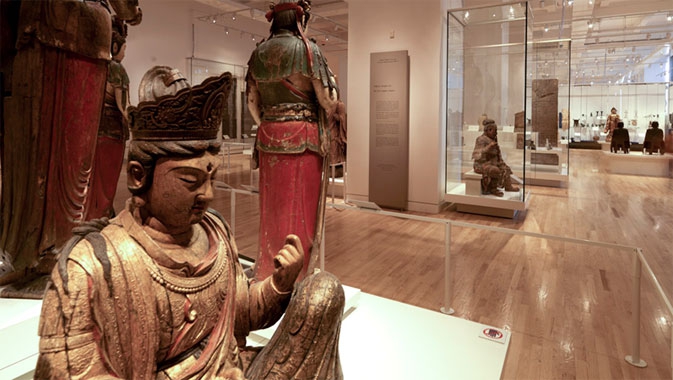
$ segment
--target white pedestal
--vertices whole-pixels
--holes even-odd
[[[473,174],[479,176],[479,181],[473,179],[469,179],[463,183],[453,188],[449,193],[445,194],[444,199],[448,202],[456,203],[457,211],[461,212],[500,217],[509,218],[514,218],[518,212],[527,209],[530,197],[530,193],[526,193],[525,202],[521,201],[522,195],[522,190],[515,192],[505,192],[501,198],[493,195],[481,195],[480,181],[481,175]],[[468,184],[473,188],[478,185],[478,195],[470,195],[467,191]],[[463,178],[470,173],[463,174]]]
[[[501,375],[511,336],[510,332],[478,323],[367,294],[355,288],[344,286],[346,303],[339,344],[339,350],[344,379],[384,379],[388,380],[425,379],[498,379]],[[36,362],[39,342],[37,331],[42,300],[0,299],[0,379],[31,379]],[[248,337],[248,344],[265,344],[274,332],[270,329],[255,332]]]
[[[656,177],[671,177],[672,169],[671,163],[673,156],[666,154],[662,155],[656,154],[651,155],[647,154],[643,155],[642,152],[632,152],[628,154],[618,153],[612,153],[608,151],[603,151],[599,161],[601,169],[609,173],[647,176]]]
[[[42,301],[36,300],[0,298],[0,379],[32,378],[37,359],[39,344],[38,327]]]

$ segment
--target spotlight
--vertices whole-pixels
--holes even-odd
[[[225,35],[229,35],[229,31],[228,28],[225,28]]]
[[[593,20],[589,20],[588,23],[588,27],[589,29],[593,29],[594,25],[594,24]]]
[[[215,17],[212,18],[212,23],[216,23],[217,21]]]
[[[544,27],[544,32],[548,32],[549,30],[548,26],[546,24]]]
[[[669,13],[667,16],[667,21],[669,22],[673,22],[673,13]]]
[[[235,21],[236,19],[236,14],[234,14],[236,13],[232,14],[232,21]]]

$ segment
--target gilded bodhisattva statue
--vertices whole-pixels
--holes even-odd
[[[196,86],[130,108],[131,139],[127,171],[129,189],[132,194],[124,210],[111,220],[101,219],[81,226],[62,252],[45,295],[39,329],[40,349],[35,378],[210,379],[342,379],[337,347],[344,303],[343,289],[335,277],[325,272],[311,275],[295,286],[295,280],[303,264],[303,245],[295,235],[288,235],[275,254],[273,275],[262,281],[247,278],[238,261],[236,245],[224,218],[208,207],[213,198],[213,181],[221,161],[218,135],[226,97],[232,80],[229,72]],[[246,337],[250,331],[273,325],[284,313],[284,317],[270,342],[261,350],[246,348]]]

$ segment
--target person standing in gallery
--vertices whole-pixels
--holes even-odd
[[[112,59],[108,65],[107,83],[105,89],[104,103],[98,130],[98,135],[86,209],[87,211],[86,220],[114,216],[113,202],[124,158],[125,144],[128,139],[128,118],[127,109],[130,104],[129,97],[129,78],[125,69],[121,62],[125,56],[128,27],[123,20],[113,16],[112,23],[112,40],[111,49]]]
[[[136,0],[82,1],[63,0],[37,1],[23,0],[20,5],[16,50],[12,72],[12,95],[4,100],[4,119],[1,224],[0,252],[10,257],[10,262],[0,269],[0,285],[49,273],[53,265],[57,250],[70,237],[72,228],[85,219],[85,206],[105,88],[111,41],[111,11],[134,26],[142,21],[142,13]]]
[[[304,32],[310,16],[310,1],[281,0],[278,4],[272,5],[266,16],[271,23],[271,35],[254,49],[248,64],[247,85],[248,107],[255,121],[259,126],[255,150],[256,161],[259,167],[260,217],[260,248],[254,270],[255,276],[259,281],[269,276],[274,270],[273,258],[289,232],[298,235],[305,249],[304,266],[298,281],[315,267],[324,220],[325,196],[330,151],[345,153],[345,108],[338,98],[338,90],[335,79],[319,47],[305,36]],[[334,156],[332,162],[340,162]]]
[[[607,118],[604,130],[605,133],[607,133],[606,140],[606,142],[611,142],[614,131],[617,126],[618,121],[619,122],[620,118],[617,112],[616,108],[612,107],[610,113]]]

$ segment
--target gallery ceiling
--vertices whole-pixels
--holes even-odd
[[[570,62],[562,57],[556,61],[557,65],[567,64],[571,66],[570,75],[572,84],[609,83],[638,83],[659,76],[665,78],[668,67],[666,61],[673,52],[673,0],[533,0],[528,2],[533,14],[533,40],[539,41],[572,39],[572,50]],[[312,0],[312,20],[309,25],[309,37],[314,38],[326,52],[347,51],[348,33],[348,3],[343,0]],[[269,7],[269,0],[195,0],[217,9],[216,13],[198,17],[201,21],[231,25],[235,18],[246,18],[246,28],[233,29],[242,33],[249,33],[254,38],[264,38],[269,25],[264,16]],[[484,0],[463,0],[463,7],[480,6],[488,2]]]
[[[265,18],[265,14],[269,9],[270,0],[195,0],[217,9],[217,13],[200,16],[199,19],[204,22],[219,23],[240,32],[247,32],[254,37],[265,38],[268,34],[269,24]],[[315,39],[324,51],[346,51],[348,40],[348,4],[343,0],[311,0],[311,17],[308,30],[308,37]],[[240,22],[241,17],[246,22]],[[235,23],[236,18],[239,22]]]

